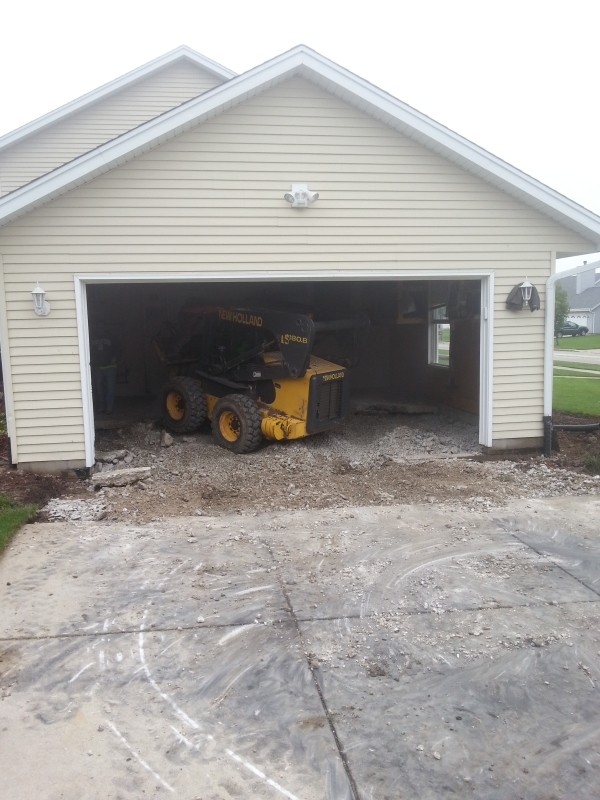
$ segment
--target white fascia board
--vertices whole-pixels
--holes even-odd
[[[315,72],[312,80],[351,104],[424,146],[518,199],[525,204],[533,207],[594,242],[600,245],[600,217],[592,212],[413,108],[359,77],[310,50],[304,65]]]
[[[236,73],[224,67],[186,46],[181,46],[72,101],[47,114],[0,137],[0,150],[1,150],[82,109],[128,86],[181,59],[188,59],[198,66],[224,81],[236,77]]]
[[[47,201],[172,138],[185,130],[230,108],[294,75],[300,75],[451,161],[550,217],[592,242],[600,244],[600,217],[529,176],[399,100],[306,47],[301,45],[163,114],[7,195],[0,202],[0,224],[16,217]]]

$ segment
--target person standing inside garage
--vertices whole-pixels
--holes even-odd
[[[105,324],[101,322],[96,327],[96,334],[90,343],[92,376],[96,395],[96,408],[99,413],[112,414],[114,407],[115,390],[117,373],[117,363],[122,354],[122,348],[119,340],[110,332]]]

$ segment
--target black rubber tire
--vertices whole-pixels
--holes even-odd
[[[262,416],[257,403],[249,397],[239,394],[232,394],[219,399],[214,407],[211,419],[212,433],[215,440],[218,445],[237,454],[243,454],[255,451],[260,444],[262,439],[261,425]],[[234,441],[230,441],[222,434],[220,426],[220,417],[227,412],[233,413],[239,422],[239,435]]]
[[[582,331],[584,330],[580,331],[579,335],[581,336],[585,336],[586,335],[586,331]]]
[[[174,433],[187,433],[197,430],[205,420],[207,415],[206,399],[201,384],[193,378],[187,377],[176,377],[168,381],[163,388],[161,403],[163,427]],[[171,393],[178,393],[183,401],[179,404],[183,412],[181,419],[176,419],[168,412],[167,399]]]
[[[564,334],[563,333],[559,331],[557,334],[557,337],[558,339],[563,338]]]

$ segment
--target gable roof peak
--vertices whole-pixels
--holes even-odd
[[[0,137],[0,150],[5,148],[35,133],[67,116],[85,108],[102,99],[152,74],[157,71],[184,59],[189,61],[224,81],[236,77],[236,73],[201,54],[186,45],[181,45],[176,48],[95,89],[40,117]]]
[[[301,44],[162,114],[27,184],[0,199],[0,225],[42,204],[207,120],[296,75],[300,75],[342,100],[520,201],[551,218],[590,241],[600,245],[600,217],[381,89],[330,60],[305,45]]]

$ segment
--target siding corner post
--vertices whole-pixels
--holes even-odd
[[[494,327],[494,308],[495,294],[494,271],[481,278],[480,344],[480,375],[479,406],[480,430],[479,441],[483,446],[491,447],[493,442],[493,349]]]
[[[12,373],[9,332],[8,326],[4,271],[2,253],[0,253],[0,338],[2,354],[2,367],[7,426],[7,430],[10,442],[11,463],[18,464],[18,449],[14,408]]]
[[[92,467],[95,462],[95,434],[90,359],[89,336],[86,284],[82,276],[74,274],[74,284],[77,328],[81,385],[84,434],[85,462],[86,468]]]

